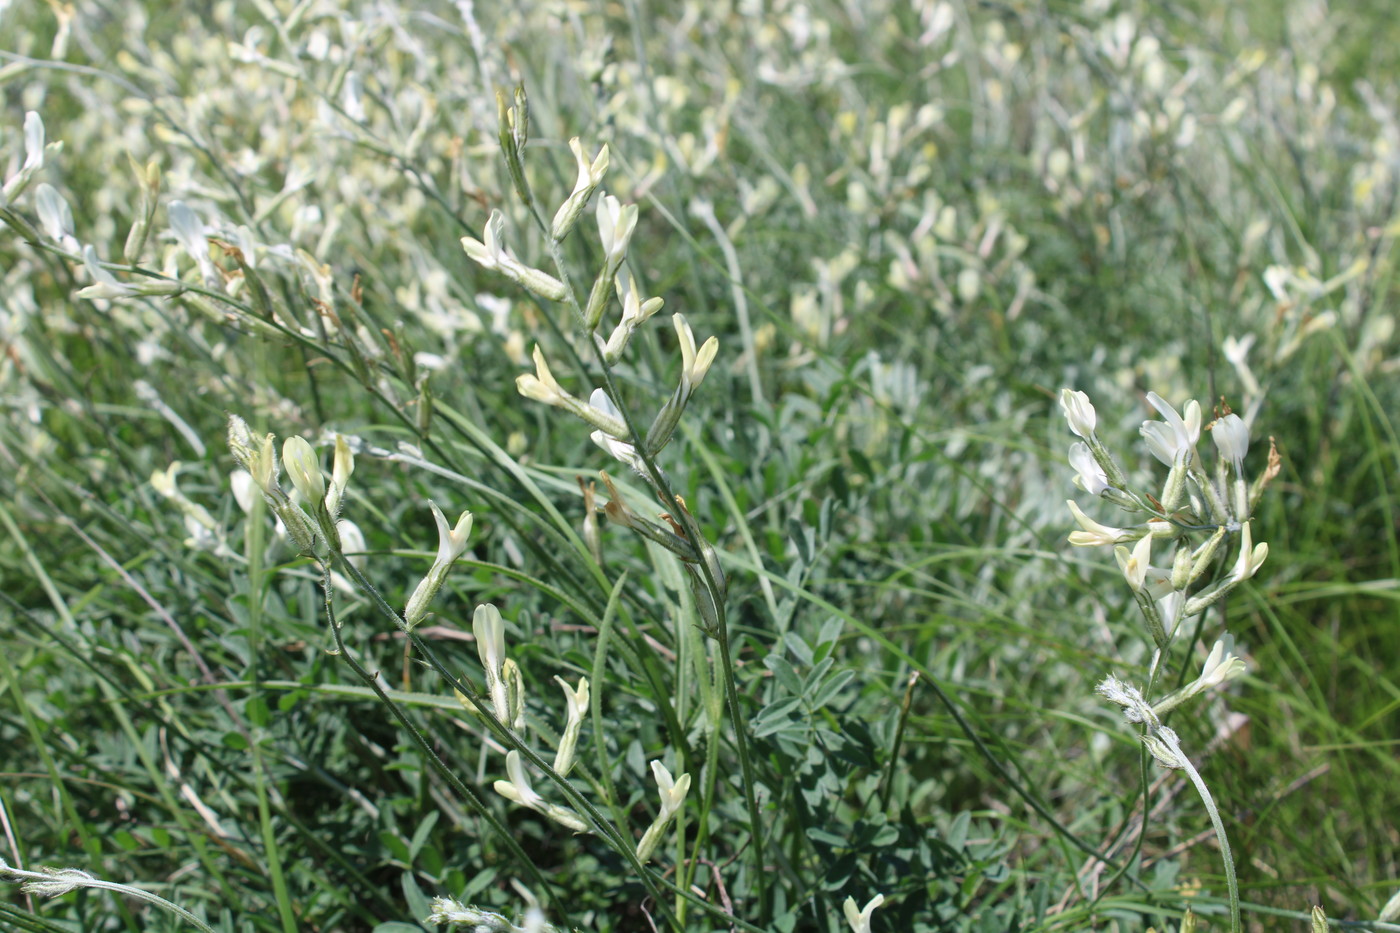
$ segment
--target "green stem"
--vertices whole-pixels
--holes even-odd
[[[739,758],[744,797],[751,827],[752,854],[754,883],[758,899],[760,924],[768,920],[768,893],[763,852],[764,844],[756,793],[756,782],[750,758],[746,734],[747,725],[740,706],[728,638],[724,607],[725,591],[707,561],[701,560],[698,565],[700,575],[712,603],[717,609],[720,617],[713,635],[719,643],[726,692],[728,716]],[[645,468],[643,476],[665,503],[679,503],[645,443],[645,436],[637,427],[628,408],[622,404],[610,368],[590,331],[588,341],[599,365],[605,391],[620,412],[634,447]],[[578,300],[558,241],[553,238],[544,220],[532,205],[527,205],[547,244],[557,274],[565,287],[566,299],[580,325],[587,329],[584,310]],[[695,545],[706,541],[696,520],[687,508],[681,507],[675,510],[689,540]]]
[[[1225,871],[1231,918],[1231,933],[1241,933],[1242,929],[1238,884],[1232,852],[1218,809],[1202,777],[1182,751],[1173,733],[1164,729],[1159,736],[1174,752],[1182,769],[1186,772],[1197,790],[1210,817],[1221,851]]]
[[[339,654],[396,718],[427,761],[496,833],[549,900],[552,887],[534,863],[522,849],[512,833],[490,811],[485,804],[442,760],[400,707],[387,695],[374,676],[359,663],[346,647],[335,614],[329,564],[324,564],[322,581],[327,619]],[[340,554],[343,566],[352,566]]]
[[[77,870],[60,871],[55,873],[28,871],[10,867],[0,859],[0,876],[9,880],[23,880],[25,890],[47,896],[59,896],[77,888],[86,888],[110,891],[150,903],[176,915],[203,933],[215,933],[214,929],[185,908],[143,889],[124,884],[100,880]]]

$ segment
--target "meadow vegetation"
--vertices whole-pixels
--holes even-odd
[[[911,0],[388,2],[0,3],[0,569],[0,928],[40,933],[523,930],[967,931],[1400,930],[1400,679],[1395,237],[1400,233],[1400,68],[1384,3]]]

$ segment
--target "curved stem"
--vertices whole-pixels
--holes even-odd
[[[1194,784],[1211,820],[1221,851],[1225,871],[1231,918],[1231,933],[1241,933],[1242,929],[1238,884],[1232,852],[1218,809],[1203,779],[1168,730],[1158,734],[1175,753],[1180,765]]]
[[[20,880],[24,881],[23,889],[28,892],[49,896],[57,896],[78,888],[105,890],[148,902],[176,915],[203,933],[215,933],[213,928],[183,907],[144,889],[125,884],[100,880],[78,870],[68,870],[36,872],[13,868],[0,859],[0,878]]]

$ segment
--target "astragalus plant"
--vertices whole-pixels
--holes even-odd
[[[1127,721],[1138,726],[1145,749],[1161,767],[1185,771],[1201,797],[1220,847],[1228,889],[1231,930],[1241,931],[1240,900],[1234,860],[1219,810],[1202,777],[1166,720],[1176,707],[1245,673],[1246,663],[1234,653],[1234,640],[1219,622],[1206,628],[1212,609],[1222,617],[1229,593],[1254,575],[1269,554],[1268,544],[1254,541],[1253,514],[1265,487],[1280,473],[1280,457],[1271,442],[1265,465],[1251,481],[1244,466],[1250,439],[1249,425],[1227,408],[1203,427],[1201,404],[1192,398],[1181,413],[1154,392],[1146,399],[1163,419],[1144,421],[1140,433],[1153,458],[1168,470],[1161,487],[1148,487],[1130,477],[1097,432],[1097,413],[1086,393],[1065,388],[1059,400],[1071,431],[1082,439],[1070,447],[1069,458],[1078,488],[1117,508],[1124,517],[1111,525],[1094,520],[1072,499],[1067,504],[1080,529],[1070,534],[1069,543],[1082,547],[1110,546],[1138,607],[1151,648],[1143,684],[1111,674],[1098,683],[1097,693],[1120,707]],[[1217,632],[1194,680],[1185,678],[1202,635]],[[1216,453],[1212,470],[1197,449],[1203,428],[1211,433]],[[1151,564],[1154,545],[1171,553],[1162,567]],[[1162,689],[1172,678],[1178,672],[1175,689]],[[1234,562],[1222,559],[1233,550]]]
[[[80,871],[176,902],[224,933],[463,927],[712,930],[977,932],[1163,929],[1189,903],[1205,927],[1226,909],[1210,832],[1179,769],[1138,782],[1154,759],[1102,752],[1172,736],[1214,794],[1236,860],[1246,921],[1320,901],[1339,917],[1373,919],[1394,890],[1394,581],[1400,577],[1394,486],[1397,127],[1394,82],[1340,58],[1361,4],[1098,1],[1031,4],[950,0],[520,0],[508,3],[279,0],[182,4],[0,2],[0,492],[0,828],[15,872]],[[1112,451],[1139,386],[1171,399],[1218,397],[1215,378],[1248,425],[1267,425],[1287,455],[1269,494],[1240,508],[1232,463],[1222,477],[1203,437],[1173,508],[1127,457],[1122,488],[1078,502],[1118,542],[1148,615],[1113,611],[1130,593],[1063,547],[1065,469],[1054,391],[1073,384],[1101,401],[1097,439]],[[0,923],[133,932],[159,923],[149,905],[94,891],[32,901],[14,885]],[[1131,731],[1091,690],[1111,675],[1139,721]],[[1113,478],[1091,449],[1074,460],[1089,488]],[[1252,744],[1208,740],[1223,722],[1253,721]],[[1156,596],[1189,550],[1179,605]],[[1254,581],[1224,586],[1251,569],[1261,538],[1274,549]],[[1257,437],[1245,478],[1269,468]]]

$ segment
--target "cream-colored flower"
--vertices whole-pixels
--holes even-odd
[[[854,898],[848,896],[843,905],[843,911],[845,918],[853,933],[871,933],[871,918],[874,910],[881,906],[885,899],[883,894],[878,894],[867,902],[864,908],[858,908]]]
[[[1070,534],[1068,540],[1072,545],[1084,547],[1116,544],[1132,540],[1141,535],[1131,530],[1104,525],[1088,517],[1073,500],[1067,500],[1067,505],[1081,530]]]

